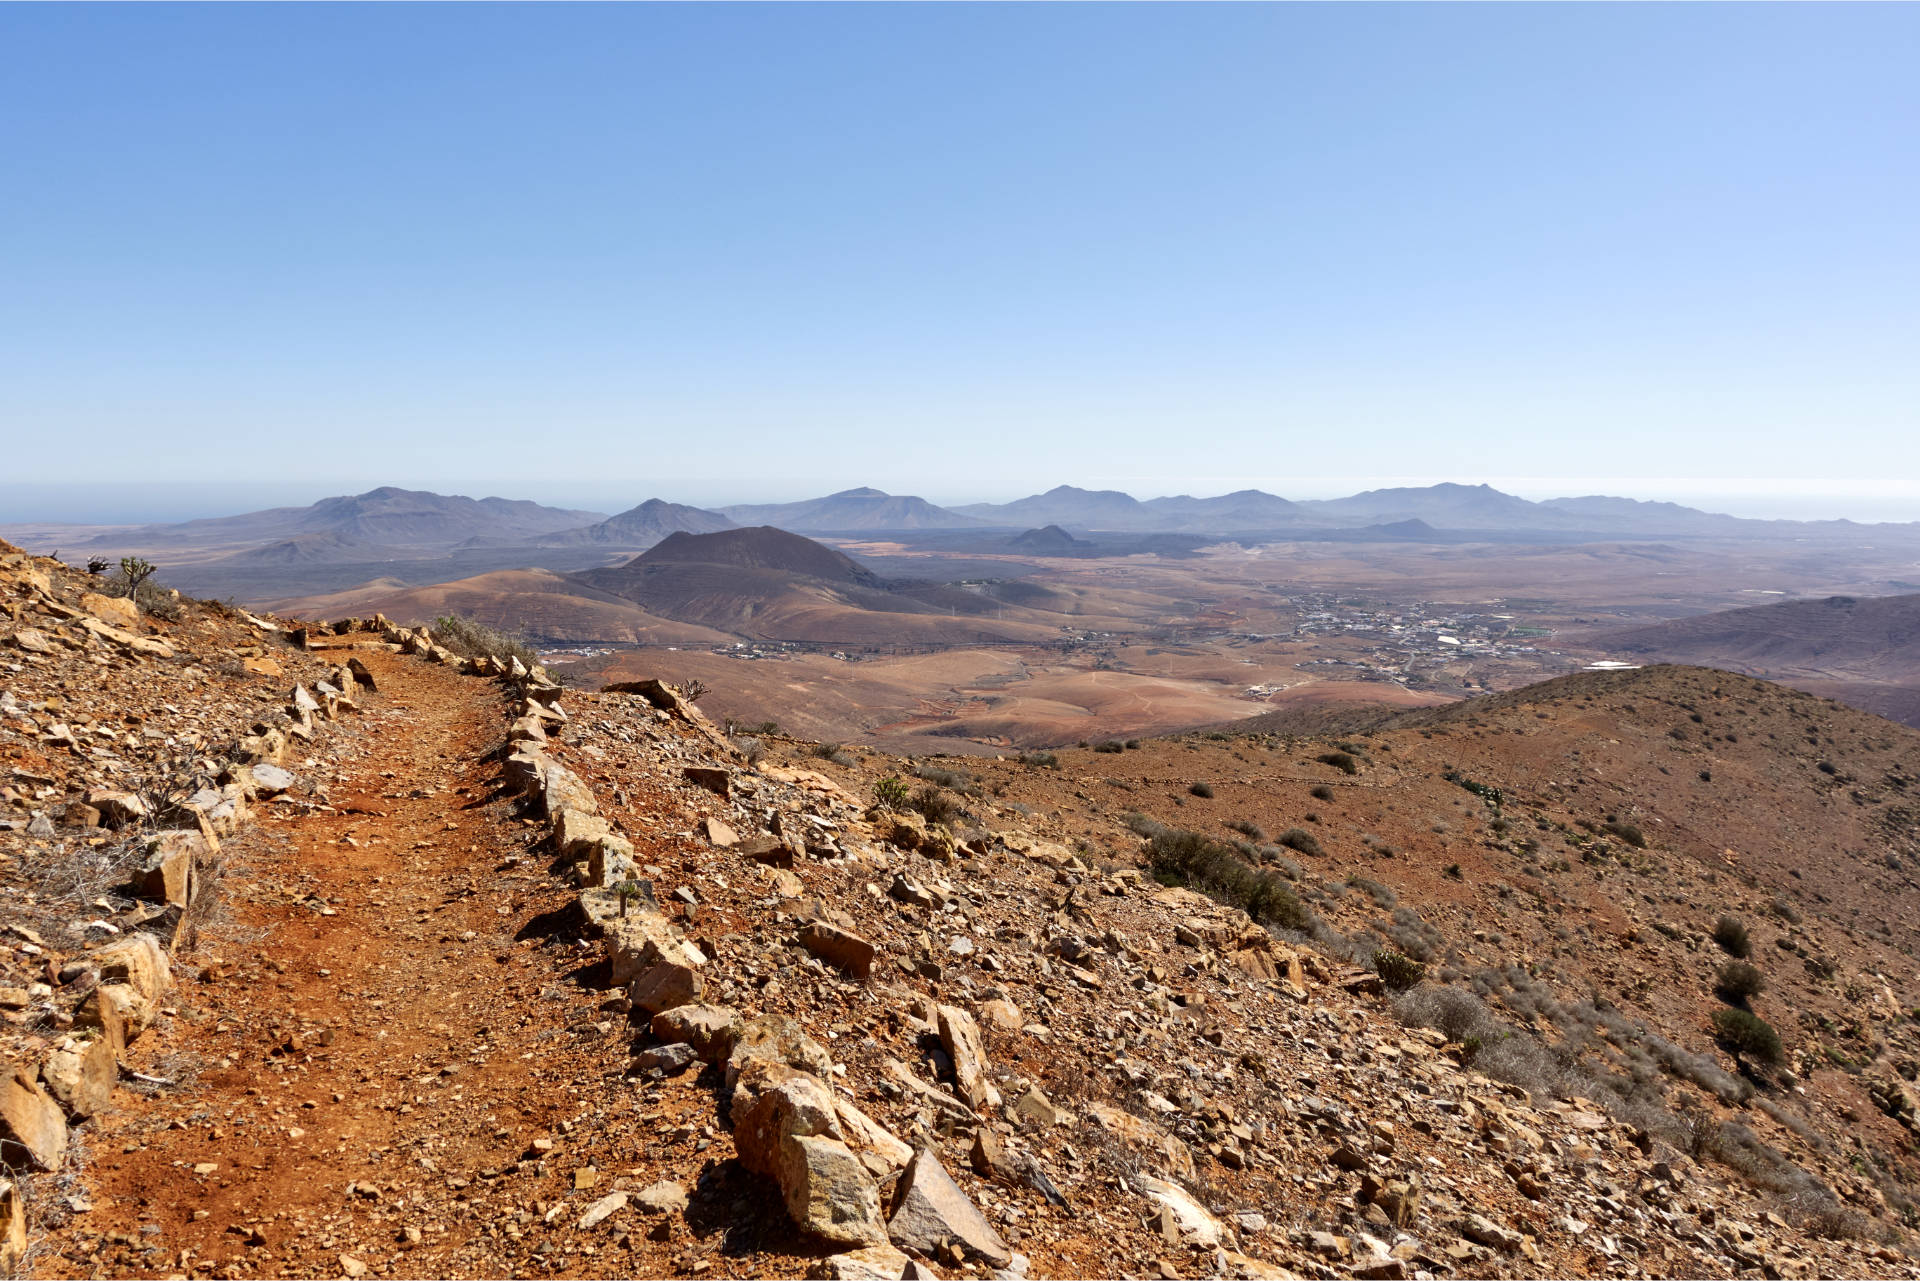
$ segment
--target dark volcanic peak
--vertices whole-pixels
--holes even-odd
[[[1091,548],[1092,544],[1075,538],[1058,525],[1048,525],[1042,528],[1031,529],[1007,541],[1008,545],[1014,549],[1034,554],[1047,555],[1069,554],[1084,549]]]
[[[735,522],[716,512],[653,498],[598,524],[550,535],[541,540],[541,546],[603,545],[617,547],[648,548],[675,533],[711,533],[736,528]]]
[[[706,534],[674,533],[624,567],[621,573],[672,564],[693,564],[775,572],[836,583],[878,586],[878,577],[842,553],[794,533],[771,526],[759,526]]]
[[[718,510],[735,522],[767,524],[790,530],[821,532],[835,531],[961,528],[979,523],[971,518],[936,506],[917,496],[889,494],[866,486],[843,491],[821,498],[794,503],[729,506]]]

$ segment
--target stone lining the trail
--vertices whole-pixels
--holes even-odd
[[[603,817],[591,789],[571,770],[546,755],[547,724],[564,721],[557,687],[540,668],[506,676],[518,690],[502,779],[529,799],[544,819],[554,851],[574,860],[580,916],[602,935],[612,983],[625,986],[634,1018],[649,1022],[656,1036],[686,1039],[695,1058],[726,1063],[726,1101],[722,1104],[742,1164],[778,1184],[789,1218],[810,1237],[859,1255],[837,1256],[826,1265],[831,1273],[864,1268],[866,1275],[902,1276],[913,1263],[899,1246],[930,1256],[950,1240],[998,1269],[1016,1259],[930,1152],[919,1156],[932,1167],[922,1177],[901,1180],[898,1206],[884,1206],[877,1172],[891,1174],[914,1161],[913,1149],[834,1092],[835,1067],[826,1050],[789,1019],[773,1014],[746,1021],[731,1007],[703,1004],[705,955],[662,911],[648,883],[636,879],[632,844]],[[689,764],[682,772],[689,784],[725,798],[737,752],[695,706],[670,685],[651,680],[613,687],[609,692],[637,695],[729,765]],[[853,931],[816,920],[801,933],[802,944],[862,979],[871,972],[876,948]],[[969,1066],[970,1091],[981,1105],[998,1106],[999,1097],[985,1080],[978,1030],[963,1012],[951,1009],[946,1022]],[[788,861],[806,846],[798,836],[780,846]]]

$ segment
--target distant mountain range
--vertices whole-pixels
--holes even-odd
[[[376,561],[431,551],[525,548],[642,551],[676,532],[711,533],[756,524],[809,534],[1059,529],[1072,539],[1091,534],[1171,534],[1276,540],[1327,536],[1313,531],[1361,531],[1367,540],[1407,536],[1452,541],[1476,533],[1553,538],[1786,537],[1920,536],[1920,524],[1863,525],[1844,520],[1800,522],[1720,516],[1671,503],[1593,496],[1530,501],[1484,485],[1445,484],[1379,489],[1340,498],[1295,501],[1253,489],[1205,498],[1184,495],[1140,500],[1123,492],[1062,486],[1012,502],[944,508],[917,497],[861,487],[799,502],[700,508],[652,498],[616,516],[493,497],[478,499],[387,487],[292,508],[115,531],[92,538],[87,547],[154,549],[258,548],[249,564]],[[268,554],[265,547],[279,542],[293,545]]]
[[[645,550],[675,533],[711,533],[737,528],[734,521],[719,513],[653,498],[595,525],[563,531],[540,539],[538,545],[547,547],[601,545]]]
[[[936,506],[919,497],[890,495],[873,488],[854,488],[817,499],[785,504],[732,506],[719,509],[720,513],[736,523],[768,525],[799,532],[843,532],[865,530],[903,530],[959,528],[981,524],[969,517]]]
[[[1056,525],[1091,530],[1134,532],[1231,532],[1240,530],[1273,528],[1301,522],[1301,505],[1261,491],[1246,490],[1213,498],[1179,496],[1140,501],[1121,491],[1089,491],[1063,484],[1047,492],[1005,504],[974,504],[956,509],[962,514],[990,524],[1035,526]]]

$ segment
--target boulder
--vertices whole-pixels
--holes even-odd
[[[860,1246],[884,1243],[887,1234],[881,1218],[878,1189],[871,1175],[842,1140],[833,1092],[818,1077],[769,1059],[748,1062],[735,1080],[731,1109],[736,1149],[745,1168],[772,1177],[780,1187],[790,1219],[807,1233],[834,1244]]]
[[[823,1137],[792,1137],[781,1144],[781,1168],[777,1177],[790,1219],[805,1232],[830,1244],[857,1246],[878,1245],[886,1242],[886,1229],[881,1214],[878,1188],[871,1175],[842,1141]]]
[[[545,743],[548,738],[542,718],[536,715],[526,715],[515,720],[508,728],[507,739],[509,743],[533,742],[538,743]]]
[[[1183,1242],[1209,1249],[1219,1246],[1225,1227],[1190,1194],[1178,1185],[1145,1175],[1137,1175],[1133,1179],[1145,1196],[1159,1208],[1163,1229]]]
[[[661,961],[635,977],[628,987],[628,997],[633,1007],[653,1014],[697,1001],[704,991],[704,985],[692,966],[671,961]]]
[[[712,817],[707,817],[702,824],[703,833],[710,844],[718,848],[729,848],[739,843],[740,837],[734,828],[722,820]]]
[[[958,1095],[975,1110],[998,1108],[1002,1097],[989,1080],[986,1069],[986,1058],[978,1026],[970,1014],[954,1006],[942,1005],[937,1007],[937,1027],[942,1044],[952,1061]]]
[[[588,847],[585,876],[588,884],[600,887],[615,887],[634,878],[638,870],[633,847],[624,837],[610,833],[594,840]]]
[[[356,682],[371,692],[378,692],[378,685],[371,671],[361,658],[353,657],[348,660],[347,669]]]
[[[287,736],[279,728],[271,728],[260,734],[252,735],[240,739],[232,754],[233,760],[239,764],[255,764],[259,763],[280,764],[285,760],[288,750]]]
[[[67,1119],[59,1105],[24,1068],[17,1068],[0,1082],[0,1165],[43,1171],[57,1170],[64,1158],[67,1142]]]
[[[842,1138],[833,1090],[817,1076],[775,1061],[758,1060],[745,1065],[734,1085],[730,1105],[736,1150],[744,1167],[760,1174],[777,1175],[781,1165],[780,1145],[784,1139],[800,1136],[821,1136],[838,1140]]]
[[[692,971],[706,964],[706,957],[691,941],[684,939],[664,916],[637,912],[608,922],[605,927],[611,983],[624,986],[657,965],[668,964]]]
[[[118,828],[143,821],[150,816],[151,811],[143,798],[130,792],[96,789],[86,793],[85,802],[99,812],[103,827]]]
[[[503,782],[510,790],[519,795],[531,795],[541,789],[545,770],[549,762],[537,751],[524,745],[505,757],[502,769]]]
[[[158,833],[148,839],[145,856],[133,881],[138,893],[148,900],[185,907],[190,903],[196,864],[209,857],[207,842],[198,831],[171,830]]]
[[[724,1062],[730,1055],[744,1025],[738,1012],[729,1007],[710,1004],[688,1004],[662,1011],[653,1016],[650,1027],[652,1034],[663,1042],[689,1044],[701,1061],[711,1064]]]
[[[109,597],[89,591],[81,593],[78,603],[81,608],[101,621],[124,628],[132,629],[140,626],[141,616],[139,608],[133,600],[123,597]]]
[[[773,835],[761,835],[749,839],[739,846],[739,852],[756,863],[777,868],[792,868],[796,853],[783,838]]]
[[[43,631],[33,628],[20,628],[6,639],[13,645],[30,654],[43,655],[52,655],[58,652],[58,648]]]
[[[256,795],[271,795],[285,792],[295,785],[297,777],[281,766],[270,763],[260,763],[251,767],[250,773]]]
[[[586,1209],[577,1222],[577,1227],[583,1231],[597,1226],[619,1210],[625,1208],[629,1201],[629,1194],[624,1191],[616,1191],[595,1201]]]
[[[831,1059],[824,1047],[810,1037],[798,1023],[784,1015],[770,1014],[751,1019],[740,1031],[727,1060],[726,1082],[731,1089],[751,1063],[766,1062],[794,1068],[825,1079],[831,1075]]]
[[[927,827],[924,819],[913,813],[881,809],[870,816],[875,840],[904,849],[917,849],[927,838]]]
[[[48,1093],[74,1118],[83,1119],[105,1110],[109,1104],[117,1073],[117,1060],[112,1048],[104,1036],[85,1039],[68,1036],[55,1045],[41,1066],[41,1080]]]
[[[80,1028],[97,1028],[116,1057],[150,1024],[154,1016],[153,1005],[126,984],[117,984],[96,987],[85,996],[74,1012],[74,1026]]]
[[[221,788],[202,788],[181,804],[181,808],[195,816],[211,832],[218,836],[231,836],[250,820],[250,807],[243,788],[237,784],[230,784]]]
[[[811,921],[800,930],[799,941],[810,953],[861,979],[869,978],[876,951],[875,945],[859,935],[823,921]]]
[[[731,772],[725,768],[698,766],[688,766],[683,769],[683,774],[687,780],[711,792],[723,799],[728,797],[730,789]]]
[[[164,642],[139,636],[125,630],[117,628],[89,616],[78,620],[79,626],[90,634],[108,642],[130,653],[159,658],[172,658],[175,652]]]
[[[569,769],[551,761],[543,761],[540,777],[540,791],[543,815],[550,820],[564,810],[571,808],[590,815],[598,812],[597,803],[591,791],[583,781]]]
[[[125,985],[148,1003],[156,1005],[169,988],[171,979],[169,962],[165,952],[150,935],[132,935],[103,946],[90,954],[88,960],[98,970],[101,986]]]
[[[902,1176],[888,1224],[889,1239],[897,1246],[931,1256],[949,1242],[996,1269],[1011,1263],[1012,1251],[963,1191],[955,1184],[931,1148],[919,1151]]]
[[[612,824],[598,815],[569,808],[560,811],[549,824],[550,839],[555,852],[564,858],[579,859],[587,857],[593,842],[613,834]]]

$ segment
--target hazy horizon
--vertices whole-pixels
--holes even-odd
[[[1259,487],[1301,498],[1364,487],[1362,477],[1488,480],[1521,494],[1611,492],[1746,514],[1920,518],[1920,81],[1910,73],[1920,16],[1915,6],[13,6],[0,9],[13,197],[0,205],[0,420],[7,424],[6,482],[109,487],[199,515],[266,505],[212,494],[323,495],[388,484],[609,508],[652,493],[693,504],[799,498],[861,483],[944,502],[1002,499],[1068,482],[1146,494]]]
[[[764,483],[727,491],[711,481],[637,481],[625,486],[602,480],[571,489],[517,486],[506,480],[467,485],[363,479],[331,485],[165,486],[0,484],[0,525],[66,523],[84,525],[176,522],[311,504],[325,498],[363,493],[385,486],[478,498],[494,497],[535,501],[550,507],[617,513],[653,498],[702,508],[795,502],[872,484],[859,478],[827,489],[804,490]],[[1615,477],[1568,478],[1350,477],[1240,478],[1229,487],[1219,477],[1196,477],[1183,486],[1145,488],[1115,480],[1062,480],[1029,489],[984,493],[948,492],[939,487],[871,486],[952,508],[980,502],[1005,503],[1063,485],[1089,490],[1120,489],[1141,500],[1180,495],[1204,497],[1256,488],[1295,500],[1338,498],[1373,489],[1426,486],[1440,483],[1481,484],[1533,501],[1599,495],[1678,504],[1713,513],[1760,519],[1823,520],[1844,518],[1864,523],[1920,521],[1920,494],[1902,482],[1782,490],[1729,477],[1706,489],[1673,482],[1635,482]]]

